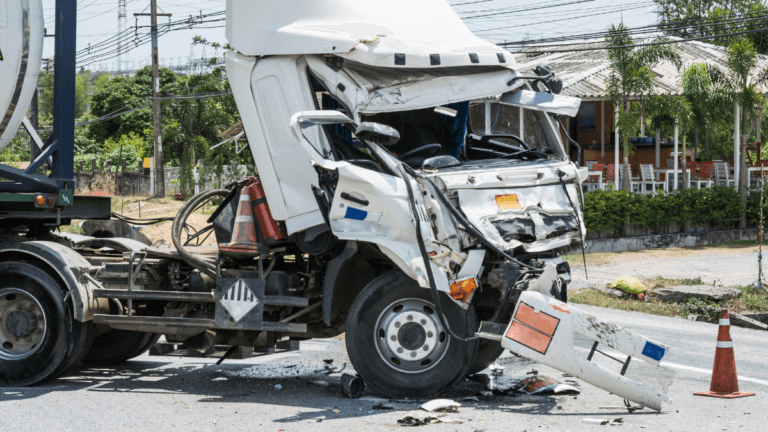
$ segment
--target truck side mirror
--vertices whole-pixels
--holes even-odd
[[[387,146],[396,144],[400,139],[400,133],[395,129],[386,125],[370,122],[362,122],[356,130],[355,135],[360,139]]]

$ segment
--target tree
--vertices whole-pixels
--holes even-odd
[[[631,149],[629,139],[637,133],[639,112],[630,112],[630,99],[638,101],[642,112],[646,97],[652,92],[656,80],[652,68],[662,61],[670,61],[679,67],[680,63],[680,57],[675,48],[668,45],[650,45],[639,48],[627,47],[633,44],[633,40],[629,34],[628,30],[622,23],[617,26],[611,25],[606,41],[608,47],[609,69],[610,73],[607,84],[606,94],[613,105],[619,108],[619,120],[617,125],[624,151],[623,164],[623,173],[629,173],[629,153]],[[622,188],[629,190],[629,176],[624,174]]]
[[[741,136],[739,136],[740,151],[739,160],[734,162],[739,164],[739,191],[742,199],[741,216],[739,225],[740,229],[746,229],[746,201],[749,182],[749,174],[747,169],[746,160],[747,153],[746,146],[748,140],[764,113],[765,101],[757,88],[757,84],[768,80],[768,68],[757,72],[757,51],[753,42],[745,36],[737,39],[728,47],[726,61],[728,72],[721,74],[733,90],[733,99],[738,103],[741,110]]]
[[[659,28],[667,34],[684,38],[694,38],[721,35],[768,28],[768,19],[764,15],[768,10],[761,0],[653,0],[658,6]],[[755,45],[760,53],[768,53],[768,32],[754,32],[746,35]],[[728,47],[735,37],[723,37],[725,38],[710,39],[706,42]]]
[[[709,135],[706,148],[707,157],[711,159],[712,151],[712,144],[715,137],[715,129],[718,119],[728,115],[728,106],[732,105],[732,98],[730,90],[727,86],[723,85],[724,81],[721,76],[721,72],[708,64],[701,63],[692,65],[683,72],[680,83],[683,89],[683,94],[690,102],[694,126],[694,149],[698,152],[700,127],[709,129]]]

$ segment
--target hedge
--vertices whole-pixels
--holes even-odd
[[[716,186],[711,188],[697,189],[684,189],[672,193],[642,194],[632,193],[625,190],[600,190],[589,192],[584,195],[584,221],[588,231],[597,231],[604,236],[624,236],[630,234],[624,232],[627,218],[634,230],[645,230],[647,234],[710,230],[735,229],[739,223],[741,200],[736,188]],[[759,226],[759,216],[760,194],[756,191],[751,191],[747,198],[747,210],[748,226],[753,227]],[[764,190],[764,205],[768,203],[768,189]],[[768,219],[768,207],[764,207],[765,218]]]

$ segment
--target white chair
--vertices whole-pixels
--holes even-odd
[[[726,162],[718,162],[714,164],[715,171],[716,185],[722,185],[727,187],[734,186],[735,188],[735,179],[731,178],[730,175],[729,164]]]
[[[628,165],[629,177],[630,191],[636,192],[640,192],[640,179],[637,177],[633,177],[632,174],[631,165]],[[624,170],[624,166],[622,163],[620,166],[620,184],[623,184]]]
[[[657,185],[661,186],[664,191],[667,192],[667,186],[666,182],[656,180],[655,175],[653,169],[653,165],[649,164],[645,165],[640,165],[641,173],[641,178],[640,185],[642,188],[644,194],[649,192],[647,187],[650,186],[650,192],[656,192],[656,187]]]

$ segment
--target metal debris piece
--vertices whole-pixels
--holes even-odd
[[[332,359],[324,359],[323,361],[327,364],[329,365],[333,363],[334,360]]]
[[[462,401],[472,401],[479,402],[479,398],[475,396],[468,396],[470,397],[465,397],[459,400]]]
[[[624,425],[623,418],[617,418],[612,420],[608,419],[602,419],[586,418],[581,421],[587,424],[602,425],[619,426]]]
[[[325,366],[326,374],[328,375],[341,372],[345,369],[347,364],[345,362],[342,366],[332,367],[334,366],[327,365]]]
[[[325,387],[329,386],[329,382],[320,380],[316,380],[318,381],[309,381],[310,383],[321,387]]]
[[[385,405],[382,401],[378,404],[373,406],[372,409],[377,410],[390,410],[394,409],[394,407],[389,405]]]
[[[365,385],[363,380],[357,376],[346,374],[342,374],[341,380],[342,394],[347,397],[352,398],[357,398],[361,396],[365,389]]]
[[[277,383],[274,387],[275,390],[280,390],[282,389],[282,385],[278,384]]]
[[[491,373],[495,376],[500,376],[504,374],[504,372],[505,368],[503,366],[496,364],[498,363],[493,363],[490,367]]]
[[[526,375],[538,375],[538,370],[534,369],[530,370],[532,371],[526,373]]]
[[[421,409],[428,412],[458,412],[458,408],[462,405],[457,402],[451,400],[445,399],[437,399],[428,402],[420,406]]]

